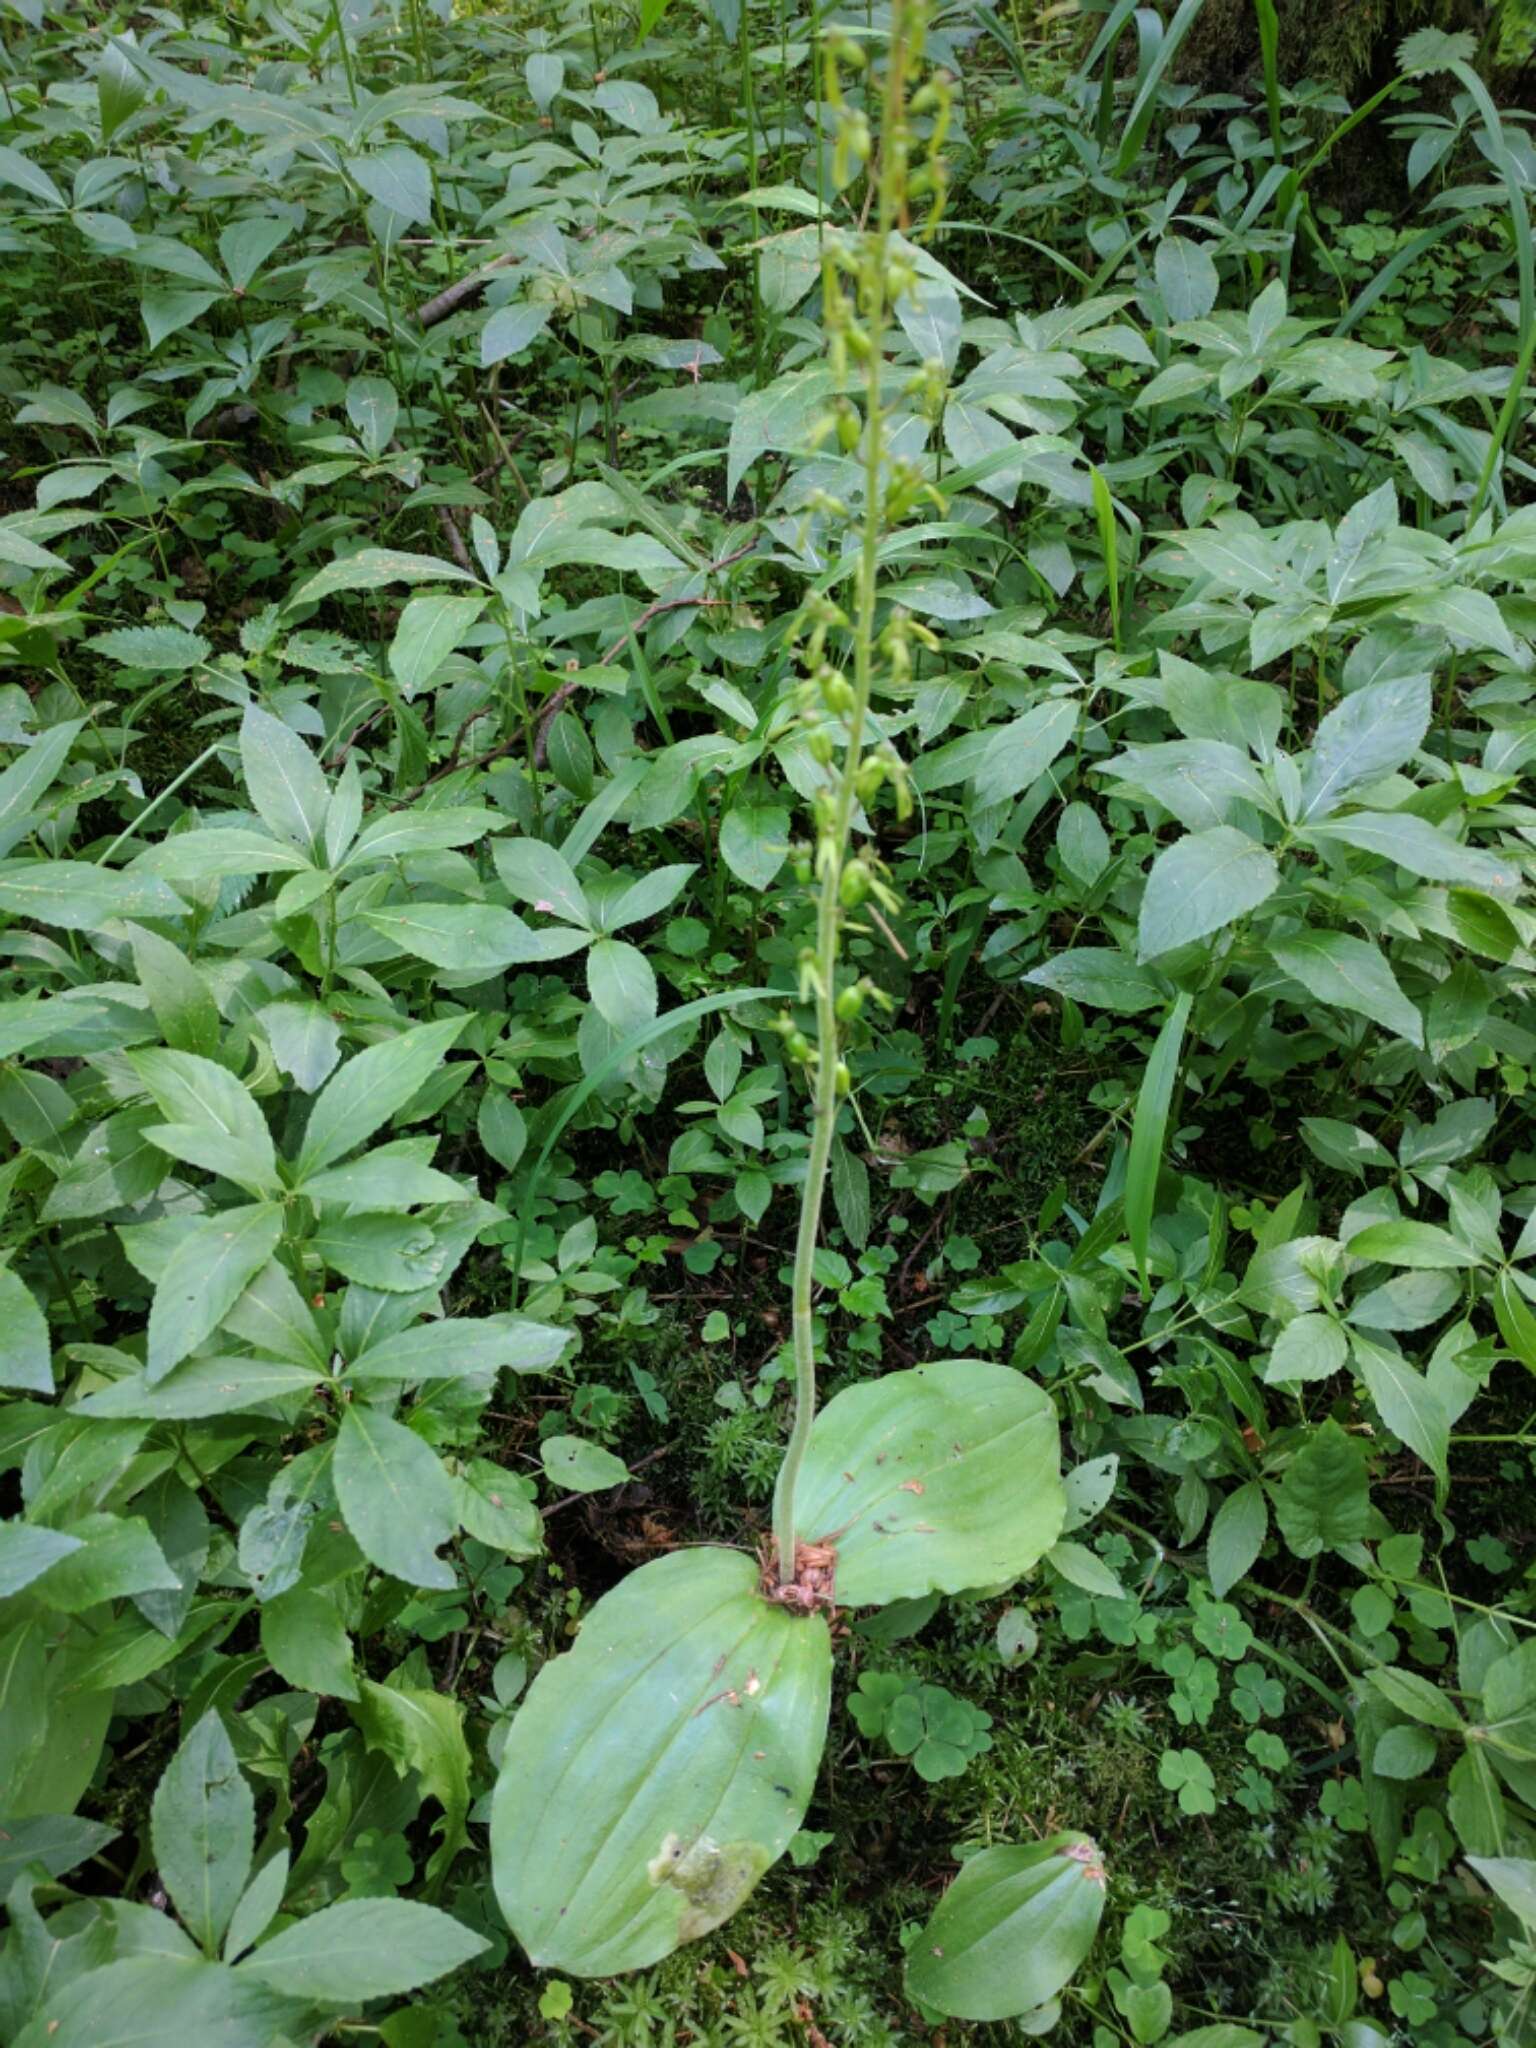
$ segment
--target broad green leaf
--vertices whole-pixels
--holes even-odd
[[[407,1209],[418,1205],[460,1202],[475,1199],[473,1189],[415,1158],[404,1156],[394,1144],[387,1144],[347,1164],[323,1170],[302,1183],[309,1200],[348,1206],[355,1214]]]
[[[46,1572],[52,1565],[81,1547],[80,1539],[55,1530],[17,1520],[0,1521],[0,1599],[9,1598]]]
[[[632,882],[615,901],[606,902],[602,907],[601,928],[609,933],[655,916],[670,906],[696,871],[695,863],[670,863],[655,869]],[[571,850],[571,842],[567,840],[565,850],[568,859],[576,857]]]
[[[1386,1426],[1406,1443],[1443,1482],[1447,1479],[1450,1419],[1432,1385],[1399,1353],[1371,1342],[1354,1332],[1351,1342],[1356,1367]]]
[[[102,1513],[87,1515],[68,1525],[64,1533],[77,1540],[79,1547],[62,1557],[34,1582],[35,1594],[49,1606],[63,1613],[81,1613],[105,1601],[152,1591],[178,1592],[181,1584],[143,1518]]]
[[[208,1954],[214,1952],[244,1889],[254,1851],[254,1798],[240,1771],[230,1740],[217,1713],[210,1709],[193,1727],[158,1781],[151,1808],[151,1834],[157,1869],[184,1925]]]
[[[655,973],[645,955],[636,947],[620,939],[604,938],[593,943],[587,955],[588,987],[596,1010],[619,1036],[626,1036],[650,1022],[657,1015],[658,991]]]
[[[437,593],[413,598],[405,605],[388,654],[389,670],[408,699],[424,689],[477,621],[489,598],[483,594],[460,596]]]
[[[221,1964],[161,1952],[118,1959],[50,1989],[37,2016],[15,2039],[11,2048],[146,2048],[146,2044],[197,2043],[199,2048],[266,2048],[283,2029],[292,2004],[256,1980],[242,1982],[238,1973]]]
[[[1175,323],[1203,320],[1216,304],[1220,287],[1217,269],[1207,246],[1177,233],[1164,234],[1158,244],[1154,264],[1156,279],[1171,321]]]
[[[1469,585],[1409,592],[1396,606],[1399,616],[1438,626],[1457,641],[1478,649],[1491,648],[1513,662],[1519,658],[1519,647],[1493,596]]]
[[[836,1549],[835,1592],[840,1605],[858,1606],[1013,1582],[1057,1540],[1065,1517],[1057,1423],[1052,1403],[1039,1387],[1009,1366],[951,1359],[845,1388],[817,1416],[795,1500],[797,1541]]]
[[[492,853],[499,877],[513,895],[542,914],[555,916],[571,924],[590,927],[593,922],[582,889],[568,861],[550,845],[538,840],[500,838],[493,844]]]
[[[475,805],[444,806],[430,810],[401,811],[374,818],[358,837],[342,864],[344,871],[373,862],[399,858],[407,854],[432,851],[463,845],[486,837],[505,822],[497,813]]]
[[[1273,1500],[1278,1527],[1295,1556],[1308,1559],[1325,1550],[1360,1542],[1369,1532],[1371,1511],[1363,1449],[1330,1416],[1302,1443],[1285,1469]]]
[[[549,326],[554,310],[552,302],[520,300],[497,309],[491,313],[481,333],[480,363],[483,369],[525,353]],[[530,64],[541,60],[530,57]]]
[[[375,459],[385,451],[395,434],[399,420],[400,404],[393,386],[386,378],[374,376],[355,376],[348,380],[345,398],[347,416],[366,452]]]
[[[526,1148],[528,1131],[521,1110],[511,1097],[499,1090],[487,1087],[481,1097],[476,1123],[477,1134],[482,1146],[491,1158],[509,1174],[515,1170]]]
[[[1467,1859],[1469,1865],[1526,1928],[1536,1930],[1536,1860],[1517,1857],[1481,1857],[1473,1855]]]
[[[1344,1366],[1349,1352],[1348,1339],[1342,1327],[1329,1316],[1313,1312],[1296,1315],[1278,1334],[1263,1374],[1266,1384],[1287,1386],[1329,1378]]]
[[[592,1978],[647,1967],[728,1920],[800,1826],[814,1786],[827,1726],[832,1658],[823,1616],[794,1614],[762,1598],[755,1559],[723,1548],[674,1551],[630,1574],[589,1611],[573,1649],[544,1666],[511,1724],[494,1798],[491,1830],[493,1878],[502,1911],[535,1967]]]
[[[264,1116],[246,1087],[224,1067],[193,1052],[154,1048],[127,1053],[128,1062],[168,1122],[146,1126],[145,1136],[162,1151],[232,1180],[254,1194],[270,1193],[278,1184],[276,1154]]]
[[[115,919],[152,918],[178,919],[186,909],[178,896],[157,876],[139,871],[108,870],[84,861],[13,860],[0,863],[0,910],[44,926],[81,931],[99,930]]]
[[[574,1436],[558,1435],[543,1440],[539,1448],[544,1470],[552,1485],[567,1491],[585,1493],[602,1491],[624,1483],[630,1476],[625,1462],[603,1447]]]
[[[439,1458],[419,1435],[362,1402],[354,1401],[344,1410],[333,1456],[334,1482],[343,1517],[365,1556],[382,1570],[410,1584],[446,1591],[457,1584],[452,1567],[435,1554],[456,1528],[452,1486]]]
[[[436,1830],[439,1840],[427,1867],[429,1880],[440,1881],[461,1849],[467,1845],[471,1763],[463,1726],[464,1710],[460,1703],[437,1692],[417,1689],[397,1679],[385,1685],[364,1678],[353,1714],[370,1749],[383,1749],[399,1772],[415,1772],[425,1795],[435,1798],[443,1811]]]
[[[41,1864],[51,1877],[62,1877],[117,1837],[117,1831],[101,1823],[70,1815],[43,1815],[23,1820],[7,1819],[4,1842],[0,1844],[0,1896],[8,1896],[15,1881],[32,1861]]]
[[[48,1325],[29,1286],[9,1267],[0,1267],[0,1386],[52,1395],[55,1390]]]
[[[294,222],[274,216],[253,215],[233,222],[221,231],[219,237],[220,260],[236,292],[243,292],[266,262],[294,231]]]
[[[432,189],[431,173],[426,159],[403,143],[393,143],[376,152],[348,159],[347,171],[373,200],[402,220],[420,227],[431,223]]]
[[[1439,1226],[1408,1219],[1375,1223],[1349,1236],[1345,1247],[1352,1258],[1418,1269],[1454,1269],[1481,1265],[1480,1257]]]
[[[1105,1009],[1120,1014],[1138,1014],[1165,1003],[1167,991],[1154,974],[1113,948],[1079,947],[1057,955],[1026,973],[1024,979],[1086,1006]]]
[[[726,483],[727,499],[733,498],[743,477],[762,454],[772,451],[791,453],[804,450],[813,424],[821,415],[836,384],[832,371],[821,363],[786,374],[746,395],[736,407],[731,420]]]
[[[1185,835],[1161,852],[1153,863],[1142,899],[1138,928],[1139,956],[1144,962],[1220,930],[1264,902],[1279,885],[1280,872],[1272,856],[1259,842],[1230,826]]]
[[[452,562],[425,555],[373,547],[336,560],[312,576],[288,598],[286,608],[314,602],[343,590],[380,589],[400,581],[410,584],[430,582],[476,582],[473,574]]]
[[[150,846],[134,860],[131,872],[137,876],[162,876],[172,880],[201,881],[233,876],[252,876],[274,871],[297,874],[311,865],[305,854],[265,833],[242,827],[214,827],[176,833]],[[181,914],[162,910],[148,912],[152,915]]]
[[[1063,1541],[1053,1545],[1045,1554],[1049,1565],[1072,1585],[1096,1597],[1118,1600],[1128,1598],[1126,1589],[1114,1572],[1095,1551],[1075,1542]]]
[[[340,1055],[341,1028],[328,1008],[319,1002],[285,999],[266,1005],[255,1013],[255,1021],[266,1034],[275,1063],[299,1090],[307,1094],[316,1092],[336,1066]]]
[[[1068,745],[1076,729],[1079,716],[1079,703],[1073,698],[1052,698],[999,728],[988,729],[986,750],[971,777],[977,803],[984,805],[1006,802],[1029,789]]]
[[[67,210],[68,203],[48,173],[30,157],[7,145],[0,145],[0,183],[20,190],[49,207],[58,210]]]
[[[269,1404],[312,1392],[323,1375],[318,1366],[305,1366],[273,1359],[229,1356],[189,1359],[155,1381],[148,1374],[130,1376],[78,1402],[73,1412],[98,1418],[184,1420],[261,1410]]]
[[[567,927],[534,930],[509,909],[485,903],[393,905],[364,914],[364,923],[401,951],[426,960],[444,972],[482,980],[513,966],[535,965],[568,956],[587,944],[587,933]]]
[[[1373,1666],[1367,1674],[1368,1681],[1397,1711],[1431,1727],[1452,1732],[1461,1730],[1464,1725],[1460,1714],[1445,1692],[1423,1674],[1390,1666]]]
[[[1390,479],[1352,505],[1336,528],[1334,544],[1325,567],[1325,580],[1328,600],[1331,605],[1340,605],[1349,599],[1361,577],[1361,566],[1371,552],[1371,544],[1398,523],[1398,507],[1395,489]]]
[[[288,1849],[282,1848],[273,1854],[250,1881],[232,1917],[224,1941],[222,1955],[226,1962],[236,1961],[264,1932],[278,1912],[288,1883],[290,1860]]]
[[[566,59],[560,52],[538,51],[527,56],[524,67],[526,82],[535,105],[541,114],[547,113],[554,98],[562,89]]]
[[[788,858],[791,821],[789,810],[774,804],[737,804],[723,816],[719,829],[719,852],[733,873],[755,891],[767,890]]]
[[[139,305],[151,353],[167,338],[189,326],[219,301],[222,294],[216,291],[157,288],[144,291]]]
[[[1331,812],[1352,789],[1376,780],[1397,768],[1417,750],[1428,728],[1431,712],[1430,678],[1426,675],[1412,675],[1368,686],[1346,697],[1321,721],[1303,770],[1301,820],[1310,824]]]
[[[471,1536],[518,1559],[536,1556],[543,1550],[543,1523],[531,1497],[531,1484],[485,1458],[469,1459],[454,1479],[459,1523]]]
[[[313,1313],[283,1266],[274,1259],[259,1271],[225,1320],[225,1329],[269,1358],[308,1368],[329,1369],[332,1349],[317,1327]]]
[[[1268,1508],[1263,1488],[1257,1481],[1241,1484],[1225,1497],[1213,1518],[1207,1538],[1207,1565],[1213,1592],[1221,1600],[1240,1579],[1244,1578],[1259,1556],[1268,1527]]]
[[[1151,1290],[1148,1273],[1150,1238],[1168,1119],[1193,995],[1186,991],[1178,995],[1152,1049],[1137,1097],[1126,1169],[1124,1206],[1127,1234],[1142,1279],[1143,1291],[1150,1297]]]
[[[460,1967],[487,1949],[488,1943],[448,1914],[416,1901],[380,1897],[346,1900],[306,1916],[261,1945],[237,1968],[241,1978],[253,1978],[279,1993],[322,2006],[351,2009],[368,2000],[403,1995]]]
[[[407,1105],[437,1070],[463,1029],[463,1016],[410,1027],[390,1039],[361,1051],[343,1064],[326,1083],[311,1112],[295,1169],[300,1182],[356,1148]]]
[[[181,1052],[210,1058],[217,1051],[222,1031],[222,1021],[206,980],[176,944],[140,926],[131,933],[135,971],[168,1046]]]
[[[1536,1372],[1536,1312],[1523,1296],[1510,1270],[1504,1269],[1495,1280],[1491,1297],[1499,1333],[1508,1349],[1532,1372]]]
[[[309,858],[321,842],[330,800],[329,784],[310,750],[291,727],[253,703],[246,708],[240,731],[240,752],[246,786],[256,810],[273,833]]]
[[[456,1378],[508,1369],[521,1372],[545,1371],[555,1364],[570,1341],[570,1331],[518,1318],[475,1318],[461,1317],[423,1323],[380,1340],[363,1351],[348,1368],[348,1379],[397,1381],[403,1383]]]
[[[272,1203],[223,1210],[200,1220],[176,1243],[152,1299],[148,1325],[147,1376],[152,1385],[212,1334],[259,1269],[270,1259],[282,1235],[283,1210]]]
[[[298,1689],[355,1700],[359,1697],[353,1666],[351,1642],[336,1606],[318,1591],[301,1585],[262,1604],[260,1628],[262,1651],[283,1681]]]
[[[84,721],[77,718],[48,728],[0,773],[0,855],[8,854],[27,830],[29,821],[41,798],[50,790]]]
[[[1424,1044],[1424,1023],[1416,1006],[1405,996],[1385,957],[1375,945],[1341,932],[1312,929],[1269,940],[1269,951],[1283,972],[1302,985],[1319,1002],[1363,1015],[1416,1046]]]
[[[200,635],[175,626],[159,625],[119,629],[92,636],[86,643],[92,650],[123,666],[161,673],[180,673],[205,664],[211,652],[210,643]]]
[[[1325,844],[1335,842],[1374,854],[1428,880],[1465,886],[1496,896],[1512,896],[1520,884],[1514,861],[1458,842],[1413,813],[1360,810],[1335,821],[1311,828],[1308,836]]]
[[[907,1982],[915,1997],[953,2017],[982,2021],[1003,2020],[1027,2013],[1053,1999],[1084,1961],[1094,1941],[1103,1912],[1106,1880],[1098,1848],[1080,1834],[1059,1834],[1028,1845],[991,1847],[969,1857],[908,1953]]]

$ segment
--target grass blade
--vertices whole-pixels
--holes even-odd
[[[1160,1031],[1147,1064],[1134,1113],[1124,1194],[1124,1209],[1127,1233],[1145,1294],[1149,1294],[1148,1256],[1157,1184],[1160,1172],[1168,1118],[1193,996],[1181,992]]]

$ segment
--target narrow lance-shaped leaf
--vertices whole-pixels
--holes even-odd
[[[347,1061],[327,1083],[312,1109],[296,1169],[300,1181],[355,1149],[409,1102],[431,1077],[464,1027],[463,1017],[414,1026],[390,1040],[367,1049]]]
[[[250,1868],[254,1843],[254,1799],[241,1774],[230,1740],[217,1713],[210,1709],[194,1727],[159,1780],[152,1805],[151,1832],[157,1867],[184,1923],[210,1955],[214,1952],[242,1894]]]
[[[281,1238],[283,1211],[275,1204],[260,1204],[221,1211],[201,1221],[173,1249],[152,1300],[148,1327],[147,1378],[156,1382],[213,1333],[257,1272],[269,1261]]]
[[[1127,1165],[1124,1202],[1127,1233],[1141,1278],[1143,1291],[1149,1294],[1148,1262],[1151,1228],[1169,1115],[1192,998],[1189,992],[1180,993],[1155,1042],[1138,1094]]]

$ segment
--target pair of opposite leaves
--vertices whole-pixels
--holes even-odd
[[[572,1650],[542,1668],[508,1735],[492,1812],[494,1882],[504,1915],[536,1966],[594,1978],[646,1967],[728,1919],[800,1827],[815,1784],[827,1728],[832,1658],[825,1616],[793,1612],[762,1597],[756,1561],[737,1550],[695,1547],[647,1563],[594,1605]],[[817,1417],[796,1500],[801,1542],[835,1547],[837,1602],[852,1608],[1013,1582],[1057,1541],[1065,1513],[1057,1422],[1048,1396],[1016,1370],[991,1362],[954,1360],[891,1374],[837,1395]],[[1067,1837],[1035,1849],[990,1851],[968,1865],[939,1912],[987,1877],[987,1858],[1026,1859],[990,1873],[1017,1903],[1036,1899],[1092,1936],[1102,1902],[1102,1880],[1092,1848]],[[920,1945],[912,1974],[918,1996],[945,1992],[944,1943]],[[997,1897],[981,1913],[988,1927],[1000,1926]]]

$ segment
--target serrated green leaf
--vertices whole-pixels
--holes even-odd
[[[254,1799],[240,1771],[231,1742],[217,1713],[210,1710],[192,1728],[159,1780],[151,1807],[151,1833],[157,1868],[185,1926],[210,1954],[214,1952],[244,1889],[254,1850]]]
[[[344,1410],[335,1448],[333,1466],[337,1497],[344,1519],[365,1556],[382,1570],[410,1584],[446,1591],[457,1583],[452,1567],[435,1554],[456,1528],[452,1486],[439,1459],[422,1438],[376,1409],[355,1401]]]

